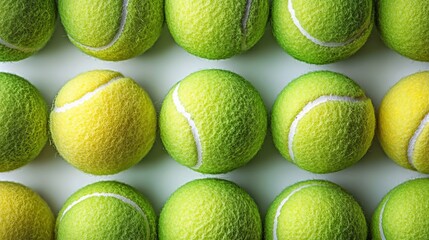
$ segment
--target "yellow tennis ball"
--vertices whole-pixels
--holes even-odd
[[[330,0],[326,1],[288,0],[273,0],[272,11],[272,25],[274,36],[281,47],[293,57],[302,61],[315,64],[326,64],[341,60],[349,57],[359,50],[365,43],[370,35],[373,27],[374,12],[373,8],[373,0]]]
[[[429,207],[428,203],[429,195],[429,179],[425,178],[410,180],[399,185],[394,188],[382,199],[372,217],[371,230],[371,239],[376,240],[427,240],[429,236]]]
[[[326,173],[338,171],[353,165],[363,157],[371,145],[375,130],[375,118],[374,109],[371,101],[365,94],[362,88],[349,78],[341,74],[328,71],[317,71],[303,75],[289,83],[278,96],[272,111],[272,122],[271,127],[275,146],[287,160],[308,171],[316,173]]]
[[[284,189],[276,198],[270,206],[266,216],[265,227],[265,240],[331,240],[366,240],[367,236],[368,230],[364,214],[358,202],[349,194],[339,186],[328,181],[320,180],[310,180],[297,183]]]
[[[83,187],[68,198],[58,215],[56,223],[56,240],[128,240],[130,239],[155,240],[157,235],[156,228],[156,215],[150,203],[144,196],[131,186],[115,181],[102,181]]]
[[[203,239],[218,240],[262,240],[262,224],[257,205],[248,193],[235,184],[229,181],[220,179],[199,179],[190,182],[182,186],[171,195],[165,204],[160,214],[158,231],[159,233],[159,240],[199,240]]]
[[[11,182],[0,182],[0,239],[5,240],[22,240],[26,239],[49,240],[54,239],[54,224],[55,220],[52,212],[47,203],[35,192],[23,185]]]
[[[0,0],[0,61],[17,61],[29,57],[44,47],[54,33],[57,14],[55,0]]]
[[[53,109],[50,116],[50,128],[53,142],[61,156],[72,165],[85,172],[98,175],[111,174],[117,173],[134,165],[146,155],[154,143],[156,130],[156,113],[149,95],[137,83],[117,72],[105,70],[98,70],[81,74],[67,83],[59,92],[55,100]]]
[[[261,147],[265,138],[267,127],[267,116],[263,100],[255,88],[247,81],[237,74],[228,71],[212,69],[195,72],[188,76],[171,88],[163,103],[160,115],[160,133],[163,144],[170,155],[179,163],[201,173],[224,173],[245,165],[254,157]]]
[[[163,0],[58,0],[58,8],[61,19],[68,36],[72,43],[85,53],[103,60],[116,61],[128,59],[134,57],[143,53],[151,47],[160,36],[164,20]]]
[[[190,53],[203,58],[212,59],[225,59],[244,52],[253,47],[261,38],[265,32],[265,28],[268,20],[269,10],[269,0],[210,0],[165,0],[166,23],[175,42]]]
[[[378,129],[378,133],[381,145],[387,155],[398,164],[405,168],[412,169],[424,173],[429,173],[429,127],[427,127],[429,120],[429,71],[414,74],[404,78],[391,88],[383,99],[379,110]]]

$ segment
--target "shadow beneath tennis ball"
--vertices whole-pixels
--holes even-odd
[[[144,53],[139,56],[136,57],[139,58],[151,58],[156,57],[160,55],[166,54],[172,48],[176,46],[176,44],[170,33],[166,24],[164,24],[162,31],[160,36],[151,48],[149,49]]]

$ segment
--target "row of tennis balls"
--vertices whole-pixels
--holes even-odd
[[[97,182],[84,187],[73,194],[67,199],[59,213],[55,222],[53,214],[48,205],[39,195],[23,185],[11,182],[0,182],[0,239],[25,240],[29,239],[48,240],[55,239],[104,240],[140,239],[151,240],[189,240],[206,239],[217,240],[226,239],[261,240],[264,234],[266,240],[298,239],[315,240],[366,240],[368,235],[367,225],[364,214],[358,202],[339,186],[331,182],[322,180],[310,180],[297,183],[284,189],[271,204],[265,218],[265,228],[263,233],[262,223],[258,207],[250,195],[234,183],[219,179],[198,179],[190,182],[177,189],[169,198],[161,211],[159,221],[154,210],[147,198],[129,185],[113,181]],[[408,181],[392,189],[382,200],[372,217],[371,230],[372,240],[425,240],[429,235],[429,207],[426,203],[429,193],[429,179],[423,178]]]
[[[59,14],[70,41],[85,53],[101,59],[115,61],[128,59],[141,54],[150,48],[160,36],[165,16],[170,31],[176,43],[192,54],[209,59],[224,59],[246,51],[254,46],[264,34],[269,15],[269,0],[237,0],[233,1],[189,0],[139,0],[92,0],[58,0]],[[427,0],[405,1],[378,0],[375,8],[372,0],[337,0],[310,2],[306,0],[274,0],[271,9],[271,19],[274,36],[283,49],[295,58],[309,63],[324,64],[342,60],[352,55],[362,47],[367,40],[373,27],[374,13],[382,38],[388,46],[403,55],[416,60],[429,61],[429,4]],[[54,31],[56,15],[55,0],[2,0],[0,4],[0,61],[20,60],[33,54],[45,45]]]
[[[161,139],[168,153],[179,163],[199,172],[216,174],[231,171],[248,163],[257,153],[263,144],[267,129],[267,114],[262,98],[254,87],[239,75],[228,71],[212,69],[195,72],[173,86],[165,98],[160,113],[159,119]],[[98,175],[113,174],[131,167],[141,160],[151,148],[155,140],[157,127],[156,112],[149,95],[134,81],[117,72],[105,70],[97,70],[81,74],[64,85],[56,97],[50,116],[50,129],[52,140],[61,156],[75,167],[85,172]],[[356,83],[344,75],[328,71],[316,71],[301,76],[289,83],[278,96],[272,109],[271,128],[275,146],[285,158],[303,169],[317,173],[335,172],[351,166],[363,157],[372,143],[375,129],[375,115],[371,101]],[[403,79],[390,90],[381,104],[379,118],[379,137],[385,152],[401,166],[429,174],[429,156],[428,152],[429,130],[426,126],[429,121],[429,72],[421,72]],[[48,115],[46,105],[39,92],[30,83],[16,75],[1,73],[0,78],[0,163],[0,171],[13,170],[26,164],[37,156],[46,143],[48,137],[47,124]]]

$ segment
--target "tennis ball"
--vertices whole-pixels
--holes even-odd
[[[381,145],[387,155],[398,164],[403,167],[425,173],[429,173],[429,128],[427,127],[429,120],[429,71],[417,73],[404,78],[389,90],[383,99],[379,109],[378,130],[378,134]]]
[[[341,74],[327,71],[317,71],[303,75],[289,83],[281,92],[275,101],[272,111],[271,128],[275,146],[286,159],[301,168],[316,173],[326,173],[338,171],[353,165],[363,157],[371,145],[375,129],[375,122],[374,109],[371,101],[354,81]]]
[[[55,220],[52,212],[48,205],[38,194],[27,187],[17,183],[11,182],[0,182],[0,239],[5,240],[23,240],[27,239],[44,240],[50,240],[54,238],[54,224]]]
[[[382,200],[379,204],[372,218],[371,231],[373,240],[423,240],[428,239],[429,233],[429,206],[426,201],[429,197],[429,179],[424,178],[422,179],[414,179],[401,184],[390,191]]]
[[[269,5],[268,0],[220,0],[216,1],[208,0],[165,0],[166,21],[170,32],[176,43],[190,53],[203,58],[212,59],[225,59],[244,52],[253,47],[260,39],[263,36],[268,19],[269,11]]]
[[[371,33],[373,26],[374,13],[372,0],[340,0],[318,1],[296,0],[273,0],[272,11],[272,23],[273,33],[277,41],[282,48],[293,57],[301,61],[314,64],[325,64],[334,62],[348,58],[356,52],[364,45]]]
[[[133,188],[125,184],[113,181],[104,181],[91,184],[79,190],[69,197],[60,211],[57,218],[56,225],[56,239],[61,240],[65,239],[70,240],[74,239],[79,240],[116,240],[135,239],[156,240],[156,215],[151,205],[146,198]]]
[[[329,240],[335,239],[340,240],[366,240],[368,231],[364,214],[360,206],[351,195],[346,192],[339,186],[331,182],[320,180],[310,180],[297,183],[287,188],[279,194],[270,206],[266,215],[265,228],[265,240],[279,239],[278,240],[284,239]]]
[[[140,161],[148,152],[154,143],[156,132],[156,113],[149,95],[137,83],[117,72],[105,70],[98,70],[84,73],[71,80],[61,89],[56,97],[50,117],[50,128],[53,142],[61,156],[72,165],[85,172],[97,175],[114,174],[131,167]]]
[[[386,0],[378,0],[376,5],[377,13],[376,24],[382,39],[387,46],[402,55],[411,59],[421,61],[429,61],[429,1],[423,0],[416,0],[412,1],[404,0],[398,0],[394,1]]]
[[[162,105],[160,116],[160,133],[163,144],[170,155],[179,163],[199,172],[206,173],[224,173],[242,166],[251,160],[262,146],[267,131],[267,115],[264,104],[258,92],[251,84],[235,73],[222,70],[203,70],[190,75],[171,88]]]
[[[44,47],[52,36],[55,28],[56,16],[55,0],[0,0],[0,61],[17,61],[29,57]]]
[[[0,172],[10,171],[25,165],[37,157],[47,142],[48,136],[48,132],[47,128],[48,116],[47,106],[43,98],[38,90],[26,80],[16,75],[5,73],[0,73],[0,166]]]
[[[161,212],[159,222],[159,240],[193,240],[202,239],[221,240],[225,239],[244,240],[258,240],[262,239],[262,225],[261,220],[257,206],[251,197],[245,191],[235,184],[226,180],[216,179],[200,179],[187,183],[181,187],[172,194],[164,206]]]
[[[73,0],[59,0],[58,5],[60,17],[63,25],[71,42],[81,50],[87,54],[103,60],[116,61],[124,60],[132,58],[143,53],[154,45],[161,33],[164,19],[163,0]]]

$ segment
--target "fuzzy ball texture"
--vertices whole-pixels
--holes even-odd
[[[235,184],[226,180],[216,179],[200,179],[187,183],[181,187],[172,194],[164,206],[161,212],[159,222],[159,240],[197,240],[202,239],[221,240],[225,239],[244,240],[258,240],[262,239],[262,225],[261,220],[257,206],[254,201],[245,191]]]
[[[204,70],[191,74],[174,86],[164,100],[160,114],[160,132],[162,141],[166,149],[172,157],[181,164],[203,173],[224,173],[245,165],[252,159],[262,146],[267,131],[267,115],[264,104],[257,90],[247,81],[235,73],[222,70]]]
[[[379,204],[372,218],[371,231],[373,240],[424,240],[428,239],[429,233],[429,206],[427,202],[429,198],[429,179],[425,178],[421,179],[414,179],[401,184],[390,191],[382,200]]]
[[[303,239],[310,240],[366,240],[368,231],[364,214],[360,206],[351,195],[346,192],[339,186],[331,182],[320,180],[311,180],[297,183],[287,188],[282,192],[276,198],[269,208],[266,216],[265,227],[265,240],[271,240],[275,239],[282,240],[299,240]]]
[[[376,6],[377,10],[376,15],[376,24],[379,30],[381,37],[386,45],[390,48],[404,56],[419,61],[429,61],[429,1],[425,0],[397,0],[393,1],[389,0],[378,0]]]
[[[282,91],[277,98],[272,109],[272,122],[271,127],[275,146],[285,158],[303,169],[316,173],[326,173],[338,171],[353,165],[363,157],[369,148],[374,137],[375,125],[374,109],[371,101],[354,81],[341,74],[327,71],[318,71],[303,75],[289,83]]]
[[[145,197],[133,188],[125,184],[113,181],[104,181],[91,184],[79,190],[69,197],[60,211],[57,218],[56,225],[56,240],[126,240],[133,239],[156,240],[156,215],[151,205]]]
[[[46,103],[38,90],[30,83],[26,80],[18,76],[7,73],[0,73],[0,166],[0,172],[9,171],[23,166],[37,157],[47,142],[48,136],[48,132],[47,127],[48,123],[48,112]]]
[[[374,12],[372,0],[340,0],[318,1],[296,0],[273,0],[272,11],[272,26],[274,35],[281,47],[293,57],[304,62],[315,64],[325,64],[335,62],[349,57],[359,50],[365,43],[370,35],[373,27]]]
[[[56,97],[50,117],[50,128],[53,142],[61,156],[72,165],[85,172],[97,175],[114,174],[126,169],[138,163],[148,152],[154,143],[156,132],[156,113],[149,95],[134,81],[117,72],[105,70],[98,70],[84,73],[71,80],[61,89]]]
[[[170,32],[177,44],[193,55],[209,59],[225,59],[244,52],[250,49],[258,42],[265,32],[265,28],[268,20],[269,10],[269,4],[268,0],[236,0],[232,1],[224,0],[183,0],[179,1],[175,0],[166,0],[165,4],[166,20]]]
[[[141,54],[153,46],[156,41],[160,36],[164,20],[164,4],[163,0],[58,0],[58,6],[61,20],[64,27],[71,42],[80,49],[87,54],[104,60],[117,61],[129,59]]]
[[[0,182],[0,239],[5,240],[26,240],[30,239],[35,240],[50,240],[54,239],[54,224],[55,220],[52,212],[48,205],[38,194],[27,187],[17,183],[9,182]]]
[[[56,16],[56,8],[54,0],[0,0],[0,61],[17,61],[29,57],[44,47],[52,36],[55,28]]]
[[[429,127],[427,127],[429,120],[429,71],[414,74],[404,78],[391,88],[383,99],[379,109],[378,128],[378,134],[380,142],[386,154],[399,165],[403,167],[425,173],[429,173]]]

